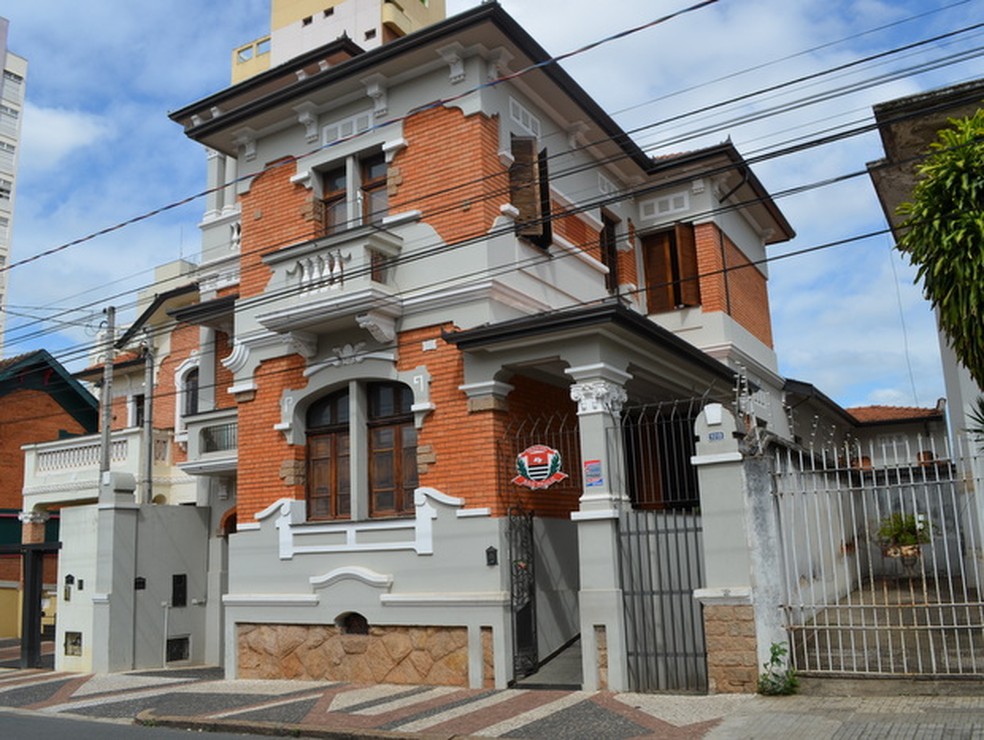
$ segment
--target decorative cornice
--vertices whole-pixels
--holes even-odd
[[[361,79],[361,81],[366,87],[367,94],[373,101],[373,113],[376,118],[381,118],[387,115],[388,109],[387,78],[381,74],[374,74]]]
[[[305,127],[305,138],[308,143],[315,143],[318,138],[318,122],[317,107],[309,101],[293,107],[297,113],[299,123]]]
[[[620,414],[627,397],[625,389],[620,385],[605,380],[598,380],[585,383],[576,383],[570,387],[570,395],[573,400],[578,403],[578,415],[596,414],[604,412],[616,416]]]
[[[453,43],[437,49],[442,58],[448,63],[450,70],[450,80],[452,84],[457,84],[465,80],[464,59],[464,47],[458,42]]]
[[[363,314],[356,316],[356,322],[362,328],[367,330],[377,342],[385,344],[393,341],[396,336],[396,320],[394,316],[377,310],[373,310]]]
[[[18,517],[19,521],[24,524],[44,524],[49,520],[50,514],[47,510],[36,510],[23,511],[19,512]]]

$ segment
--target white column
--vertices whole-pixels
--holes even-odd
[[[237,199],[236,192],[237,190],[236,181],[238,177],[238,160],[233,157],[224,157],[224,172],[222,181],[225,185],[222,197],[222,215],[226,215],[235,212],[237,205]]]
[[[623,486],[621,434],[617,433],[622,407],[626,399],[624,384],[632,375],[604,363],[567,369],[575,382],[571,387],[571,396],[578,404],[583,489],[579,510],[571,516],[578,526],[579,569],[580,573],[579,605],[582,649],[582,688],[588,692],[604,688],[614,691],[627,690],[627,665],[622,592],[620,587],[618,545],[618,520],[621,509],[629,503]],[[607,675],[600,675],[598,634],[604,632],[607,657]]]
[[[206,148],[207,162],[207,183],[206,208],[204,216],[205,221],[220,216],[223,202],[222,178],[225,167],[226,157],[216,150]]]

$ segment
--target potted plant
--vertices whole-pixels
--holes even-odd
[[[882,547],[882,552],[885,557],[906,558],[917,558],[920,554],[920,545],[929,542],[929,536],[930,526],[928,522],[918,519],[915,514],[905,514],[897,512],[886,517],[881,521],[878,534]]]

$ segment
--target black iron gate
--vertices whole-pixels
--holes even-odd
[[[532,512],[525,512],[514,506],[508,513],[509,556],[511,585],[511,604],[513,623],[513,648],[514,674],[517,679],[536,673],[539,664],[536,625],[536,594],[534,560],[533,520]]]
[[[619,522],[620,567],[625,619],[629,690],[645,692],[707,692],[706,649],[701,605],[694,598],[694,591],[705,585],[701,520],[696,472],[690,460],[694,453],[693,423],[705,399],[694,399],[626,410],[620,428],[613,430],[621,447],[624,460],[623,480],[634,507],[622,513]]]

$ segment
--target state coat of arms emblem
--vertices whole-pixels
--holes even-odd
[[[512,479],[512,483],[534,489],[544,489],[567,478],[567,474],[561,472],[562,460],[560,453],[555,449],[545,445],[536,445],[529,447],[518,455],[516,461],[516,468],[518,475]]]

